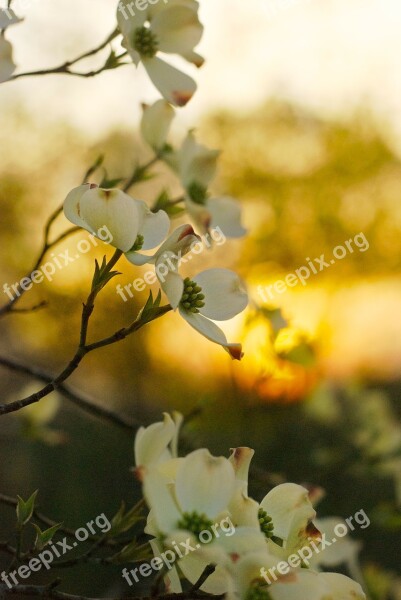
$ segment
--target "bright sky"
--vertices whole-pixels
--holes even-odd
[[[195,124],[203,111],[219,106],[245,110],[273,95],[289,98],[331,113],[347,112],[363,102],[375,108],[401,132],[401,70],[398,65],[401,52],[401,1],[394,0],[200,0],[202,21],[207,25],[201,50],[208,60],[203,69],[195,74],[200,87],[195,99],[181,113],[185,123]],[[51,76],[2,84],[0,88],[0,104],[4,116],[8,103],[21,100],[43,124],[60,117],[71,121],[96,138],[100,131],[117,125],[126,127],[135,125],[139,114],[138,103],[159,97],[142,72],[130,66],[89,81],[63,76]],[[9,37],[15,46],[15,58],[22,70],[54,66],[98,44],[112,29],[117,0],[14,0],[24,6],[19,12],[27,21],[9,30]]]

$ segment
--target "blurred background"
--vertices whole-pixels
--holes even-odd
[[[195,125],[198,138],[209,146],[223,149],[214,193],[232,195],[241,201],[249,235],[193,259],[188,276],[215,265],[237,269],[247,283],[252,300],[249,310],[224,326],[230,340],[243,342],[245,354],[242,363],[232,363],[223,351],[194,333],[177,315],[167,315],[124,342],[89,355],[69,382],[101,405],[111,407],[146,424],[166,410],[178,409],[190,417],[183,433],[193,446],[207,445],[215,453],[227,454],[229,448],[244,444],[256,449],[253,491],[260,499],[273,483],[289,480],[326,490],[318,515],[334,514],[345,518],[364,508],[373,524],[354,536],[363,542],[362,566],[372,600],[400,600],[401,592],[399,556],[401,549],[401,275],[400,271],[401,229],[401,73],[399,69],[401,6],[394,0],[249,0],[201,0],[201,16],[206,28],[200,50],[207,64],[194,75],[200,87],[192,102],[178,113],[172,137],[177,143]],[[43,223],[101,153],[109,178],[127,177],[137,162],[144,163],[152,156],[139,137],[140,104],[159,98],[142,71],[129,66],[86,80],[62,76],[28,78],[0,86],[0,119],[1,283],[15,283],[28,272],[40,248]],[[74,529],[101,513],[115,514],[122,497],[131,505],[141,494],[130,470],[133,463],[132,438],[76,410],[65,400],[48,400],[46,415],[16,414],[0,419],[0,493],[26,498],[39,488],[41,509]],[[77,342],[81,304],[87,294],[95,260],[110,252],[100,245],[57,273],[52,282],[37,285],[20,303],[25,307],[46,299],[47,309],[31,314],[10,315],[1,320],[0,353],[57,374],[73,353]],[[27,21],[9,30],[17,65],[22,71],[54,66],[100,43],[114,28],[116,2],[109,0],[33,0],[23,11]],[[115,284],[132,282],[142,271],[121,260],[122,277],[112,282],[100,297],[89,331],[94,341],[128,324],[147,299],[146,291],[125,302],[116,293]],[[62,577],[67,590],[85,593],[121,593],[119,568],[108,571],[86,566]],[[179,184],[164,167],[155,167],[153,180],[132,189],[133,196],[152,202],[164,188],[179,194]],[[15,399],[40,388],[40,384],[0,369],[3,401]],[[295,286],[273,287],[323,253],[331,266]],[[332,264],[333,250],[359,235],[365,242]],[[0,505],[0,540],[9,534],[12,510]],[[59,245],[55,253],[76,249],[81,233]],[[106,53],[84,63],[84,70],[101,65]],[[60,216],[54,233],[64,231],[69,223]]]

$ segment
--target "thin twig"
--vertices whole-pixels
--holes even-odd
[[[56,389],[60,389],[64,383],[78,367],[86,355],[95,350],[118,342],[124,339],[141,328],[146,324],[162,316],[172,310],[170,305],[157,308],[153,311],[151,316],[146,319],[137,318],[129,327],[121,329],[116,332],[111,336],[97,342],[87,345],[87,336],[89,320],[93,311],[95,299],[97,295],[102,288],[96,288],[91,291],[86,302],[83,307],[81,322],[80,341],[77,349],[73,357],[61,373],[56,377],[50,381],[39,391],[25,398],[6,404],[0,405],[0,415],[2,415],[17,411],[29,405],[36,403]],[[105,268],[104,272],[110,272],[123,253],[117,250]],[[7,359],[2,363],[7,366]]]
[[[64,384],[60,384],[57,389],[60,394],[84,411],[95,417],[108,421],[118,426],[123,429],[130,435],[139,427],[139,423],[136,421],[123,416],[107,408],[98,405],[84,395],[73,390],[68,386]],[[37,380],[47,384],[53,382],[55,377],[37,368],[26,365],[8,357],[4,357],[0,356],[0,365],[15,372],[23,373],[32,377]]]
[[[208,564],[202,573],[199,578],[192,587],[190,591],[190,593],[192,593],[198,591],[201,587],[211,575],[215,572],[216,568],[216,566],[212,564]]]
[[[74,59],[66,62],[54,68],[37,70],[33,71],[14,74],[9,80],[14,80],[31,76],[38,76],[52,74],[66,74],[84,77],[90,77],[98,74],[104,70],[104,66],[99,70],[84,74],[70,71],[70,67],[86,58],[88,58],[95,55],[102,50],[121,33],[117,27],[99,46],[92,50],[85,52]]]
[[[148,162],[144,165],[136,167],[131,177],[128,179],[123,188],[123,192],[128,192],[131,187],[136,183],[140,182],[145,172],[151,167],[159,161],[160,157],[158,154]]]

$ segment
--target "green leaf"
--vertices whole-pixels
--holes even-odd
[[[133,507],[125,513],[125,504],[123,501],[119,510],[116,514],[111,521],[112,526],[108,534],[109,538],[110,537],[116,536],[129,530],[139,522],[144,519],[143,515],[141,514],[143,505],[143,502],[140,502]]]
[[[278,353],[279,357],[291,362],[298,364],[306,368],[316,366],[316,356],[313,347],[306,342],[300,342],[297,346],[287,351]]]
[[[124,181],[124,178],[118,178],[110,179],[107,177],[107,173],[106,172],[99,186],[101,188],[106,189],[110,189],[114,188]]]
[[[186,212],[185,209],[179,206],[173,205],[169,205],[171,206],[166,206],[164,209],[167,214],[172,217],[176,217],[180,216]]]
[[[107,260],[105,255],[100,266],[97,260],[95,260],[95,270],[92,282],[92,291],[95,290],[99,291],[105,287],[109,282],[110,280],[119,275],[121,275],[121,273],[117,271],[108,271],[107,266]]]
[[[52,539],[55,533],[59,530],[62,525],[63,524],[59,523],[44,531],[42,531],[36,524],[32,524],[36,531],[35,549],[41,551]]]
[[[114,564],[120,564],[130,562],[141,562],[146,561],[152,558],[153,554],[149,542],[144,545],[139,545],[136,539],[126,546],[119,552],[110,558],[110,562]]]
[[[136,322],[142,325],[144,325],[152,321],[156,318],[161,315],[165,313],[165,307],[160,307],[161,299],[161,293],[160,289],[157,296],[154,300],[152,291],[150,291],[148,299],[145,305],[141,310],[138,315]]]
[[[163,211],[168,204],[169,204],[170,200],[170,196],[167,190],[165,189],[164,188],[156,200],[154,204],[153,210],[156,212],[157,211],[163,209]]]
[[[20,529],[29,522],[32,517],[35,505],[36,497],[38,493],[38,489],[32,495],[26,502],[19,496],[17,496],[18,503],[17,504],[16,510],[17,518],[17,522]]]

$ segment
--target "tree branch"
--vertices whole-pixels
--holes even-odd
[[[38,76],[52,74],[66,74],[84,77],[90,77],[98,74],[104,70],[104,66],[99,70],[84,74],[70,71],[70,68],[84,59],[95,55],[102,50],[121,33],[117,27],[106,39],[106,40],[94,49],[86,52],[80,55],[74,59],[66,62],[54,68],[38,70],[28,72],[18,73],[9,78],[10,81],[31,76]]]
[[[139,423],[136,421],[123,416],[107,408],[98,405],[81,393],[74,392],[68,385],[60,384],[57,389],[59,393],[78,407],[85,412],[97,418],[105,420],[125,430],[130,436],[139,427]],[[16,360],[0,356],[0,365],[10,370],[28,375],[44,383],[48,384],[53,382],[55,378],[51,375],[39,369],[20,363]]]
[[[128,327],[115,332],[112,336],[91,344],[87,345],[87,336],[89,320],[93,311],[95,299],[103,287],[102,283],[99,287],[93,287],[82,310],[80,338],[78,347],[74,356],[61,373],[50,381],[46,378],[47,384],[39,391],[23,399],[6,404],[0,405],[0,416],[6,414],[20,410],[29,405],[36,403],[56,389],[62,390],[63,386],[62,385],[78,367],[87,354],[97,349],[119,342],[138,330],[148,323],[164,315],[172,309],[170,305],[155,308],[146,314],[146,318],[140,311],[138,318]],[[122,254],[121,250],[117,250],[111,259],[103,269],[102,274],[107,275],[118,261]],[[2,359],[3,366],[17,369],[14,364],[6,359]],[[105,416],[105,412],[101,409],[97,409],[98,415],[101,410],[101,416]],[[88,408],[87,403],[82,403],[80,398],[80,403],[83,407]],[[32,370],[27,374],[34,374]],[[90,410],[93,412],[93,405]],[[120,419],[118,421],[120,425]]]

